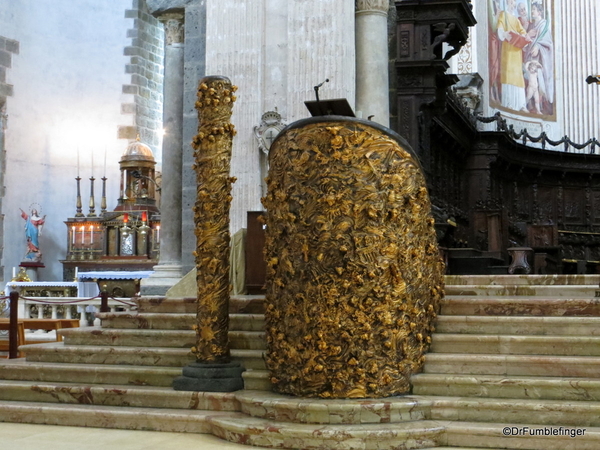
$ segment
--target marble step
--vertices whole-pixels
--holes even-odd
[[[125,312],[118,312],[116,313],[110,312],[108,313],[96,313],[96,316],[102,320],[102,328],[115,329],[159,329],[182,330],[191,330],[193,325],[197,322],[195,314],[187,313],[145,313],[135,312],[131,313]]]
[[[537,335],[588,336],[600,336],[600,317],[561,317],[527,316],[449,316],[443,315],[437,317],[435,328],[437,333],[489,334],[506,335],[516,334]]]
[[[563,377],[592,378],[600,376],[600,357],[589,357],[521,355],[473,354],[441,353],[427,353],[425,357],[423,372],[433,374],[494,375]]]
[[[600,401],[600,378],[551,377],[537,376],[443,374],[421,373],[411,376],[414,395],[465,397],[476,397],[530,399],[564,400],[583,401],[581,400]]]
[[[332,400],[325,399],[303,398],[279,394],[273,392],[244,390],[236,393],[236,398],[240,404],[241,411],[249,416],[281,422],[324,424],[352,424],[395,423],[428,419],[431,415],[431,402],[425,398],[415,399],[409,396],[396,397],[379,399],[354,399]]]
[[[110,406],[119,406],[149,408],[162,408],[225,411],[239,411],[240,407],[239,402],[233,393],[175,391],[170,387],[114,385],[61,383],[55,382],[42,382],[11,380],[0,380],[0,401],[16,401],[73,404],[88,404]]]
[[[75,345],[116,346],[157,347],[190,348],[195,345],[196,337],[196,333],[192,330],[132,329],[114,329],[98,327],[85,327],[59,330],[58,333],[63,336],[63,343],[68,346]]]
[[[434,421],[421,421],[387,424],[334,425],[326,424],[305,424],[274,422],[264,419],[247,417],[243,419],[232,418],[223,415],[218,417],[211,417],[212,431],[216,436],[229,441],[247,445],[271,448],[302,449],[321,449],[344,450],[356,449],[375,450],[419,449],[436,446],[443,443],[445,439],[445,424]]]
[[[182,367],[196,360],[189,348],[141,347],[123,347],[80,345],[65,345],[62,341],[53,343],[25,345],[20,347],[26,354],[27,362],[48,362],[99,365],[97,364],[120,365],[152,366],[163,367]]]
[[[233,362],[238,362],[245,368],[247,369],[266,371],[266,367],[264,357],[266,351],[262,350],[236,349],[232,348],[230,351],[231,358]]]
[[[446,286],[457,285],[536,285],[593,285],[598,286],[598,275],[570,274],[529,275],[511,275],[506,274],[502,275],[446,275],[444,276]]]
[[[555,426],[600,427],[600,402],[588,401],[575,401],[487,398],[474,398],[454,397],[414,396],[413,400],[418,406],[427,401],[431,410],[426,417],[432,420],[444,420],[474,422],[550,425]]]
[[[550,336],[506,335],[450,334],[441,334],[433,333],[430,352],[437,353],[493,354],[536,355],[579,356],[600,356],[600,337],[572,336]]]
[[[484,448],[498,448],[512,450],[600,450],[600,428],[594,427],[568,427],[554,426],[548,427],[543,425],[504,423],[481,423],[457,421],[453,422],[440,422],[446,425],[445,445],[451,448],[471,447]],[[564,433],[566,429],[573,431],[574,437],[567,435],[552,435],[553,429],[556,434]],[[506,435],[507,431],[513,435]],[[547,429],[548,434],[544,435]],[[535,433],[542,433],[536,436]]]
[[[583,316],[594,317],[600,317],[600,298],[583,298],[517,297],[508,298],[499,296],[489,297],[447,296],[442,300],[440,315],[481,316],[518,316],[579,317]]]
[[[40,382],[57,382],[80,383],[132,385],[141,386],[145,385],[171,387],[174,378],[182,374],[182,367],[156,367],[127,365],[99,365],[38,362],[29,362],[22,358],[10,360],[0,360],[0,379],[7,380],[22,380]]]
[[[192,330],[131,329],[115,329],[96,327],[87,327],[85,328],[78,328],[59,330],[59,334],[63,336],[63,342],[67,345],[88,345],[103,346],[154,347],[190,348],[196,344],[196,333]],[[263,349],[267,346],[263,331],[241,331],[230,329],[229,334],[231,348],[250,349]]]
[[[266,370],[262,370],[257,369],[253,370],[247,370],[241,374],[244,380],[244,390],[265,391],[272,391],[272,386],[270,380],[269,372]]]
[[[0,421],[5,422],[42,424],[68,426],[94,427],[119,429],[196,433],[209,434],[211,429],[210,419],[222,416],[227,416],[233,418],[240,418],[240,413],[224,411],[215,411],[156,408],[145,408],[92,405],[55,404],[32,402],[21,402],[1,401],[0,406]]]
[[[196,314],[196,298],[167,298],[160,296],[144,296],[135,300],[138,306],[138,311],[146,313],[183,313]],[[230,297],[229,306],[229,312],[235,314],[263,314],[265,309],[264,295],[235,295]]]
[[[518,297],[522,296],[531,297],[564,298],[587,298],[591,299],[595,298],[600,289],[597,283],[594,285],[500,285],[496,284],[484,285],[445,285],[445,295],[450,296],[507,296]]]
[[[112,312],[108,313],[96,313],[96,316],[102,320],[102,328],[115,329],[160,329],[183,330],[191,330],[196,321],[196,315],[191,313],[156,313],[134,312]],[[260,331],[264,330],[264,315],[256,314],[241,314],[237,313],[230,316],[230,330],[249,331]]]

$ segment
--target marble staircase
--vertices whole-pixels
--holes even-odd
[[[194,393],[171,390],[172,379],[181,374],[181,368],[194,359],[189,350],[194,341],[194,299],[168,299],[153,297],[138,299],[138,312],[101,314],[102,327],[62,330],[64,342],[23,346],[28,358],[0,361],[0,421],[202,433],[211,433],[229,441],[272,448],[383,449],[530,449],[535,450],[600,449],[600,300],[597,296],[599,276],[447,276],[446,294],[423,372],[413,377],[413,395],[385,399],[340,401],[293,398],[272,393],[264,365],[264,302],[260,296],[233,296],[230,307],[230,337],[232,357],[244,365],[245,390],[232,393]],[[530,436],[529,429],[549,433],[567,429],[584,432],[584,436]],[[508,427],[513,435],[504,436],[503,428]]]

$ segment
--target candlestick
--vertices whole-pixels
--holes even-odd
[[[80,187],[80,183],[81,179],[78,174],[76,178],[77,186],[77,195],[76,208],[76,212],[75,217],[82,217],[84,216],[82,212],[82,204]]]
[[[107,180],[106,176],[105,176],[101,178],[102,182],[102,189],[101,208],[101,213],[105,213],[107,209],[106,192],[106,180]]]
[[[91,184],[91,188],[89,206],[89,212],[88,217],[96,217],[95,210],[94,189],[94,183],[95,179],[92,174],[92,177],[90,177]]]

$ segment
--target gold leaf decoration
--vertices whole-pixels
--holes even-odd
[[[282,132],[271,147],[267,195],[263,200],[266,212],[267,307],[266,311],[268,352],[266,360],[276,392],[303,396],[329,398],[383,397],[407,393],[410,389],[409,376],[421,369],[432,331],[432,325],[443,291],[443,264],[438,254],[428,195],[422,170],[406,144],[383,129],[359,120],[302,120]]]
[[[194,150],[195,163],[193,167],[197,177],[197,198],[194,208],[195,233],[197,240],[197,247],[194,253],[197,271],[197,323],[196,327],[197,345],[191,349],[198,361],[220,363],[229,361],[228,329],[229,277],[229,247],[230,243],[229,224],[229,214],[231,199],[231,185],[235,180],[230,177],[230,167],[232,140],[235,133],[234,126],[230,122],[234,100],[231,95],[236,89],[226,77],[206,77],[199,82],[196,106],[199,119],[199,130],[192,143]]]

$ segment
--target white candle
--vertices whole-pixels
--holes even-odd
[[[72,226],[72,243],[74,246],[75,242],[75,238],[76,232],[75,226]]]
[[[91,237],[90,241],[93,245],[94,239],[94,227],[92,224],[90,227],[90,237]]]
[[[85,234],[84,236],[85,227],[82,225],[80,229],[81,231],[81,241],[82,247],[85,243]]]
[[[156,228],[156,242],[158,243],[160,240],[160,226],[159,224]]]
[[[16,269],[17,268],[13,267],[12,272],[12,277],[15,278],[16,276]]]
[[[77,280],[78,274],[78,267],[75,267],[75,277]]]

